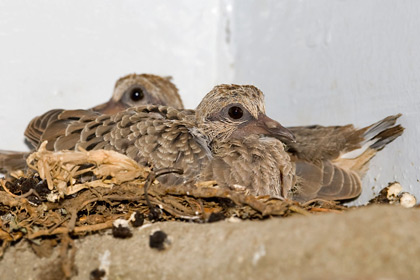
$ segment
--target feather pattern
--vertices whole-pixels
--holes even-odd
[[[379,151],[402,134],[404,129],[401,125],[396,125],[397,120],[402,114],[389,116],[378,122],[362,129],[355,129],[353,125],[324,127],[320,126],[294,127],[288,128],[296,135],[296,143],[289,142],[285,144],[289,147],[288,151],[292,156],[292,160],[295,164],[297,177],[299,182],[295,191],[292,195],[293,199],[300,201],[305,201],[317,198],[319,199],[340,200],[356,198],[362,191],[361,179],[367,170],[369,161]]]
[[[183,104],[177,88],[171,81],[171,77],[162,77],[150,74],[129,74],[117,80],[111,99],[105,103],[95,106],[89,110],[106,114],[113,114],[130,107],[151,104],[156,104],[165,105],[177,108],[183,108]],[[66,112],[61,109],[56,109],[48,112],[32,120],[27,127],[25,134],[26,139],[31,149],[36,148],[42,141],[42,135],[43,131],[59,118],[66,119]],[[29,153],[12,151],[0,151],[0,156],[3,160],[0,164],[0,169],[9,173],[14,170],[26,168],[26,158]],[[70,144],[75,141],[73,134],[68,130],[69,138],[62,138],[57,145],[64,148],[70,149],[75,148]],[[105,134],[112,124],[103,122],[103,126],[97,130],[98,135]],[[74,119],[69,118],[68,124],[75,120],[79,120],[83,116],[76,114],[77,110],[71,110]],[[92,143],[91,144],[97,147],[106,145],[103,143]],[[82,128],[72,127],[70,129],[76,130]],[[82,110],[80,112],[86,115],[86,111]],[[92,126],[96,125],[100,125],[100,123],[93,123]],[[51,142],[48,148],[53,149]],[[84,133],[89,136],[87,129]],[[57,127],[56,131],[63,131]],[[62,127],[66,123],[60,123]]]
[[[158,169],[168,167],[180,168],[185,172],[181,175],[171,174],[165,175],[158,179],[167,184],[179,184],[187,181],[208,180],[215,180],[223,187],[244,186],[251,194],[291,198],[298,201],[307,201],[313,199],[343,200],[357,197],[361,191],[361,179],[367,168],[369,160],[380,150],[403,133],[404,127],[395,124],[400,115],[390,116],[368,127],[357,129],[352,125],[326,127],[317,125],[313,126],[284,128],[277,122],[266,116],[262,92],[253,86],[221,85],[215,87],[201,102],[195,111],[162,106],[150,105],[130,108],[111,115],[81,110],[53,110],[35,119],[28,128],[31,142],[38,145],[44,140],[48,141],[47,148],[51,150],[76,149],[82,148],[87,150],[102,149],[114,150],[126,154],[141,164]]]

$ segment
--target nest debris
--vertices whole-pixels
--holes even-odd
[[[0,258],[8,246],[22,240],[28,240],[37,255],[47,256],[58,243],[61,247],[62,271],[68,279],[72,274],[76,249],[73,242],[74,238],[111,228],[115,220],[120,219],[129,220],[133,213],[143,215],[150,221],[186,220],[200,222],[210,222],[232,217],[243,219],[262,219],[272,216],[286,217],[295,214],[308,215],[321,212],[342,212],[348,208],[332,201],[314,201],[302,204],[296,202],[265,197],[256,197],[239,191],[221,188],[213,181],[173,186],[163,186],[149,174],[158,174],[150,169],[140,166],[134,161],[126,156],[113,151],[98,150],[94,151],[71,151],[51,152],[46,150],[44,143],[39,150],[30,155],[27,160],[28,170],[17,172],[7,179],[1,179],[0,200]]]

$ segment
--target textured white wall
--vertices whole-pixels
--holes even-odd
[[[173,76],[187,107],[195,107],[201,98],[214,84],[231,82],[254,84],[266,93],[268,114],[286,125],[322,124],[327,125],[354,123],[361,128],[391,114],[402,112],[401,123],[407,128],[403,136],[391,144],[376,157],[364,182],[366,189],[360,201],[366,201],[372,194],[371,186],[377,191],[390,181],[397,180],[408,190],[420,196],[420,155],[417,147],[420,131],[417,124],[420,120],[420,35],[420,1],[367,0],[344,1],[340,0],[272,0],[152,1],[113,1],[109,0],[71,1],[22,0],[0,2],[0,118],[0,149],[25,149],[22,134],[28,121],[34,116],[52,108],[71,108],[88,107],[108,99],[116,79],[124,74],[145,72]]]

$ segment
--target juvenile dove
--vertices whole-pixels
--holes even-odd
[[[113,94],[111,98],[108,102],[98,105],[90,109],[96,111],[107,114],[113,114],[130,107],[152,104],[171,106],[177,108],[183,108],[183,103],[176,87],[171,81],[171,77],[165,77],[149,74],[129,74],[117,80],[115,84]],[[10,151],[0,150],[0,171],[10,172],[14,170],[23,169],[26,167],[26,158],[29,153],[25,152]],[[63,112],[62,109],[49,111],[42,119],[42,121],[38,118],[33,119],[26,129],[25,134],[26,138],[31,146],[36,147],[33,143],[33,138],[37,139],[47,125],[49,125],[50,121],[54,121],[59,113]]]
[[[112,97],[108,102],[93,107],[92,110],[108,114],[114,114],[127,108],[132,107],[150,104],[170,106],[176,108],[183,109],[183,104],[181,98],[175,85],[171,81],[171,77],[165,77],[149,74],[129,74],[117,80]]]
[[[150,104],[169,106],[182,109],[183,105],[181,98],[175,85],[170,81],[171,77],[165,77],[149,74],[129,74],[117,80],[115,84],[113,94],[110,100],[105,103],[96,106],[90,109],[91,110],[107,114],[114,114],[130,107],[140,106]],[[24,134],[27,139],[35,148],[34,141],[36,142],[43,130],[48,126],[51,121],[55,121],[59,113],[64,111],[61,109],[56,109],[44,114],[42,119],[38,118],[34,118],[29,124]]]
[[[279,139],[293,141],[294,136],[277,122],[266,116],[262,92],[253,86],[219,85],[206,95],[195,111],[178,109],[162,106],[147,106],[131,108],[113,115],[106,115],[91,111],[64,111],[57,115],[57,121],[50,123],[39,137],[37,144],[48,141],[47,150],[61,150],[82,148],[87,150],[98,149],[115,150],[127,155],[143,165],[151,166],[156,169],[168,167],[178,168],[184,171],[183,175],[169,174],[158,178],[165,184],[180,184],[187,181],[207,180],[214,179],[223,187],[240,185],[248,189],[252,193],[259,195],[266,194],[285,197],[293,182],[293,166],[283,144]],[[43,115],[38,118],[42,122]]]

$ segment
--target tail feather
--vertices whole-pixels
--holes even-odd
[[[375,136],[376,142],[371,145],[370,147],[375,150],[378,151],[382,150],[385,146],[393,141],[397,138],[403,133],[404,129],[401,125],[397,125],[397,126],[392,127],[385,130]]]
[[[396,125],[396,121],[402,114],[398,114],[389,116],[378,122],[360,130],[356,131],[356,133],[362,133],[364,139],[361,143],[361,148],[341,154],[335,161],[338,166],[352,170],[356,172],[361,176],[363,176],[367,169],[368,163],[375,155],[378,151],[382,150],[385,146],[393,141],[403,133],[404,129],[400,124]]]
[[[397,120],[401,115],[402,114],[395,114],[397,115],[392,115],[385,118],[361,130],[365,130],[364,135],[365,139],[371,139],[375,138],[378,134],[386,130],[395,125]]]

